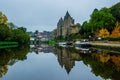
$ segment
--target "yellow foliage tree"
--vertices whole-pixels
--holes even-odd
[[[116,64],[115,65],[120,67],[120,56],[111,56],[112,62]]]
[[[99,32],[99,37],[100,37],[104,38],[109,36],[109,34],[110,34],[108,30],[104,28],[102,28]]]
[[[1,11],[0,13],[0,24],[7,24],[8,19],[7,18]]]
[[[120,37],[120,23],[118,22],[117,22],[115,27],[111,34],[111,37],[115,38]]]
[[[109,55],[105,53],[101,54],[99,54],[100,62],[105,63],[109,61],[110,59],[110,55]]]

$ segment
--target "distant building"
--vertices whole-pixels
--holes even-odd
[[[53,32],[45,31],[41,32],[37,31],[33,32],[28,32],[28,33],[30,36],[30,44],[37,44],[37,45],[41,43],[42,41],[46,41],[49,40],[54,39],[54,33]]]
[[[67,10],[65,17],[64,15],[64,19],[60,18],[57,24],[57,34],[56,32],[57,36],[61,36],[66,37],[64,36],[69,35],[73,33],[78,33],[79,27],[78,26],[74,26],[74,20],[70,15],[68,11]]]
[[[43,36],[43,32],[38,32],[37,36],[40,38],[44,37]]]

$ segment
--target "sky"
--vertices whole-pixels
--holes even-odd
[[[12,22],[16,25],[22,27],[20,26],[25,26],[23,27],[27,28],[27,31],[37,31],[35,30],[42,31],[51,31],[58,27],[57,26],[58,20],[62,17],[64,17],[67,11],[68,11],[73,19],[75,19],[75,23],[80,23],[81,25],[84,21],[88,21],[90,18],[91,13],[92,13],[95,8],[100,9],[104,7],[110,8],[108,7],[110,7],[118,2],[120,2],[120,0],[0,0],[0,11],[4,13],[7,17],[8,18],[8,22]]]

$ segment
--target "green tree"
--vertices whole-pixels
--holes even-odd
[[[14,29],[13,32],[14,35],[13,40],[14,40],[20,43],[20,44],[24,44],[28,43],[30,39],[29,34],[20,29]]]
[[[106,8],[102,8],[101,10],[97,11],[93,11],[93,12],[91,16],[90,23],[92,24],[93,30],[104,28],[108,29],[110,32],[113,30],[116,20],[115,19],[111,13],[110,9]]]
[[[112,15],[116,18],[116,20],[120,22],[120,2],[114,5],[110,8],[111,10]]]
[[[23,30],[24,33],[25,31],[26,33],[27,29],[23,27],[21,27],[17,28]]]
[[[5,25],[3,26],[0,25],[0,41],[9,41],[13,38],[13,34],[11,29],[8,29],[10,28]]]
[[[89,38],[89,36],[93,36],[93,29],[91,23],[90,23],[86,21],[85,21],[82,26],[79,32],[81,36],[81,38]]]
[[[8,24],[9,28],[14,29],[19,27],[14,24],[15,23],[10,22]]]
[[[26,31],[26,28],[22,27],[18,27],[16,26],[12,23],[7,23],[8,20],[6,16],[1,12],[0,13],[0,41],[15,41],[21,43],[19,44],[24,44],[28,43],[30,39],[29,35]]]

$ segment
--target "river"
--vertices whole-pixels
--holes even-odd
[[[116,54],[104,50],[98,49],[88,48],[90,49],[83,49],[81,50],[77,48],[71,47],[55,47],[46,45],[42,45],[40,46],[31,48],[27,46],[22,46],[17,48],[1,49],[0,50],[0,80],[101,80],[105,79],[114,80],[120,80],[120,56],[118,53]]]

